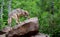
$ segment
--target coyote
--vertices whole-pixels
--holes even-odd
[[[11,26],[12,19],[15,19],[16,20],[16,24],[20,23],[19,22],[20,15],[21,16],[23,16],[28,18],[29,20],[29,15],[28,11],[18,8],[13,10],[8,14],[8,24]]]

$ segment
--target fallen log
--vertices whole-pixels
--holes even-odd
[[[31,18],[24,21],[14,27],[7,33],[6,37],[13,37],[13,35],[23,35],[29,32],[39,32],[39,29],[38,18],[36,17],[32,18]]]

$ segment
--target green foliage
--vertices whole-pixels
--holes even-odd
[[[55,37],[60,35],[57,35],[59,33],[60,34],[60,0],[53,0],[55,1],[51,0],[12,0],[12,10],[18,8],[20,8],[28,11],[30,15],[30,17],[38,17],[39,21],[39,27],[40,27],[39,31],[45,33],[51,34],[52,36],[52,34],[57,36],[55,36]],[[1,29],[7,25],[8,13],[8,3],[10,3],[6,0],[5,2],[4,0],[4,6],[3,19],[0,19],[0,20],[2,24],[1,26],[0,24],[0,29]],[[51,14],[52,10],[51,6],[52,8],[52,2],[54,2],[54,7],[53,5],[54,9],[54,14]],[[22,17],[21,16],[20,21],[23,21],[27,18]],[[12,22],[12,26],[14,26],[16,23],[14,19]],[[1,1],[0,0],[0,2],[1,2]],[[2,20],[3,20],[3,21],[2,22]]]

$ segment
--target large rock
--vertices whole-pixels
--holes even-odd
[[[26,34],[30,32],[38,32],[39,27],[38,22],[38,18],[36,16],[35,18],[31,18],[27,20],[26,19],[23,23],[22,21],[21,23],[17,25],[13,28],[7,33],[7,37],[12,37],[14,35],[22,35]]]

